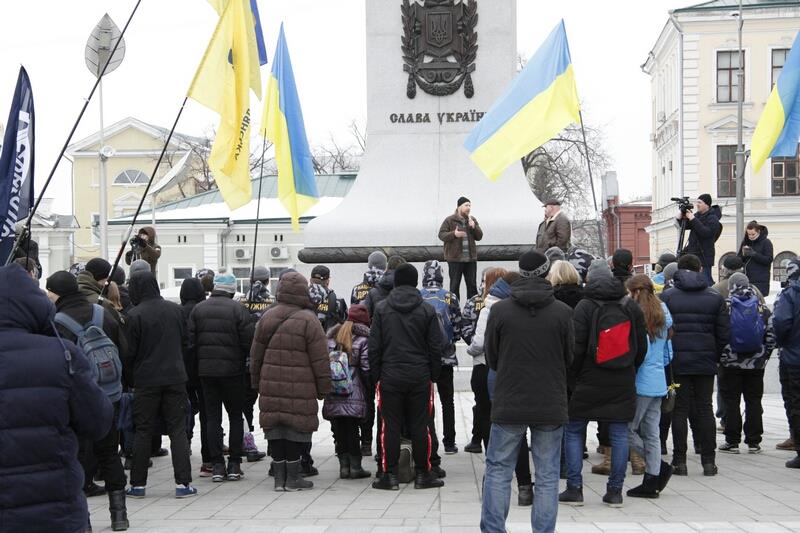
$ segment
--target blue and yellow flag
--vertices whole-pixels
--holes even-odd
[[[274,144],[278,171],[278,192],[279,198],[290,214],[294,230],[299,230],[299,217],[318,201],[319,194],[317,189],[312,157],[307,140],[302,113],[283,27],[281,24],[279,37],[267,86],[262,131],[263,135]]]
[[[758,172],[768,157],[791,157],[796,156],[800,139],[800,43],[800,33],[798,33],[777,81],[770,95],[753,134],[751,145],[751,155],[754,172]]]
[[[464,146],[470,153],[470,157],[488,178],[495,181],[508,166],[545,143],[571,123],[578,122],[580,107],[563,19],[551,33],[510,86],[475,127],[466,139]]]
[[[214,33],[188,92],[189,97],[220,114],[220,123],[208,161],[216,183],[229,209],[235,209],[248,203],[252,199],[249,157],[250,153],[250,87],[260,99],[261,87],[258,46],[255,31],[256,27],[249,0],[227,0]]]

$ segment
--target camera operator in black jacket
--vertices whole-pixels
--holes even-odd
[[[687,220],[686,228],[691,231],[688,239],[688,243],[683,250],[679,250],[679,255],[688,254],[694,254],[701,260],[702,272],[710,286],[714,284],[711,274],[711,270],[715,263],[715,243],[722,232],[721,217],[721,208],[717,205],[712,205],[712,199],[710,194],[705,193],[700,195],[695,203],[696,213],[689,209],[683,211],[676,217],[679,222],[684,216]]]

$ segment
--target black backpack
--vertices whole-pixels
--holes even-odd
[[[589,334],[589,354],[593,356],[596,364],[600,367],[611,370],[628,368],[634,365],[637,352],[637,343],[632,318],[626,307],[629,297],[625,296],[619,300],[613,301],[595,301],[596,307],[592,315],[591,328]]]

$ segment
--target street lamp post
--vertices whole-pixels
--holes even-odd
[[[744,233],[744,223],[745,167],[746,163],[745,152],[743,141],[743,116],[744,80],[742,38],[743,17],[742,16],[742,0],[739,0],[738,25],[738,58],[737,81],[738,85],[737,90],[738,94],[737,103],[737,148],[735,156],[736,198],[736,244],[742,241]]]

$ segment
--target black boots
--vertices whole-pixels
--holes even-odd
[[[668,483],[675,470],[673,466],[666,462],[662,460],[658,480],[658,491],[659,493],[664,490]]]
[[[112,531],[123,531],[127,530],[129,526],[129,522],[127,518],[127,514],[124,490],[115,490],[108,493],[109,501],[109,508],[111,519],[111,525]]]
[[[414,489],[423,489],[438,488],[444,486],[445,482],[441,479],[433,471],[423,472],[417,471],[414,483]]]
[[[395,474],[384,472],[378,474],[377,480],[373,481],[372,486],[374,489],[385,490],[390,490],[395,491],[399,490],[399,484],[397,476]]]
[[[703,476],[716,476],[718,473],[718,469],[714,462],[707,462],[702,464],[703,470]]]
[[[287,492],[291,492],[310,489],[314,486],[313,482],[308,481],[301,476],[301,462],[299,461],[286,462],[286,482],[283,489]]]
[[[349,455],[349,479],[361,479],[370,477],[371,473],[363,469],[362,464],[362,455],[359,454],[355,455]]]
[[[338,455],[339,465],[339,479],[350,479],[350,465],[351,459],[349,455],[343,453]]]
[[[618,508],[623,506],[622,487],[617,488],[607,485],[607,491],[602,500],[603,502],[611,507]]]
[[[273,461],[271,465],[270,470],[274,478],[274,491],[280,492],[284,492],[285,488],[287,473],[286,461]]]
[[[785,463],[786,468],[800,468],[800,453],[798,453],[798,455],[793,458]]]
[[[627,495],[630,497],[654,499],[659,497],[659,483],[660,477],[645,473],[642,484],[634,488],[627,491]]]

